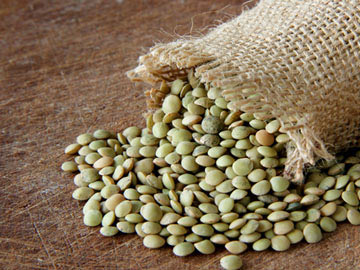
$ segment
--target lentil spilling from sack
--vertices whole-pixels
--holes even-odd
[[[99,226],[101,235],[108,237],[121,233],[135,233],[142,237],[144,246],[151,249],[160,248],[166,244],[173,247],[173,253],[178,256],[187,256],[193,253],[210,254],[215,252],[215,245],[224,245],[227,251],[232,254],[221,258],[220,265],[226,269],[241,269],[242,261],[238,255],[249,249],[261,251],[271,248],[276,251],[284,251],[302,240],[312,244],[320,241],[325,233],[334,231],[338,223],[346,220],[355,225],[360,225],[359,201],[360,197],[360,150],[341,155],[331,162],[319,161],[316,167],[309,169],[304,187],[300,187],[282,176],[286,159],[286,148],[294,147],[276,119],[268,119],[264,113],[244,113],[228,110],[228,103],[222,96],[219,88],[201,84],[190,72],[187,79],[177,79],[169,85],[163,82],[158,90],[153,90],[149,93],[162,101],[162,107],[147,116],[146,128],[130,127],[117,134],[100,129],[91,134],[78,135],[75,143],[67,146],[64,153],[75,155],[74,161],[63,162],[63,171],[75,173],[74,182],[77,187],[72,195],[75,200],[86,201],[83,208],[84,224],[88,226]]]

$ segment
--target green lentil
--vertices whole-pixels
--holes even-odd
[[[280,221],[275,223],[274,225],[274,229],[273,229],[275,234],[280,235],[284,235],[290,232],[294,229],[294,223],[292,221],[288,220],[283,220],[285,221]]]
[[[67,161],[62,164],[61,169],[66,172],[74,172],[78,171],[78,167],[76,163],[72,161]]]
[[[138,200],[140,198],[140,194],[136,190],[132,188],[130,188],[126,189],[123,193],[125,198],[129,200]]]
[[[185,236],[184,235],[178,236],[174,235],[170,235],[170,234],[169,232],[169,236],[168,236],[166,241],[168,245],[172,246],[176,246],[178,244],[184,242],[185,238]]]
[[[332,232],[336,230],[337,226],[336,222],[331,218],[329,217],[322,217],[320,221],[320,226],[323,231],[328,232]]]
[[[277,156],[277,152],[272,148],[267,146],[259,146],[257,149],[258,153],[267,158],[269,158],[276,157]]]
[[[247,245],[239,241],[230,241],[225,244],[225,248],[232,254],[240,254],[247,250]]]
[[[360,225],[360,212],[354,209],[349,209],[347,212],[347,218],[350,223],[354,225]]]
[[[271,238],[271,247],[276,251],[284,251],[288,249],[289,249],[291,243],[289,239],[285,236],[283,235],[279,235]]]
[[[231,223],[239,217],[239,214],[232,212],[230,213],[222,214],[221,219],[223,222],[227,223]]]
[[[180,203],[180,202],[172,200],[171,199],[170,204],[171,208],[177,213],[181,214],[183,212],[183,208],[181,204]]]
[[[102,223],[101,221],[102,226],[108,226],[112,225],[115,221],[115,215],[114,211],[110,211],[104,215],[102,219]]]
[[[323,194],[323,199],[326,201],[334,201],[341,197],[341,191],[339,190],[334,189],[326,191],[324,195]]]
[[[302,231],[298,229],[294,229],[294,230],[290,232],[286,235],[289,240],[290,240],[291,244],[295,244],[300,242],[304,237],[303,233]]]
[[[263,238],[258,240],[253,243],[252,248],[256,251],[263,251],[269,248],[271,244],[271,241],[269,239]]]
[[[102,147],[97,150],[99,154],[103,157],[107,156],[108,157],[114,158],[116,155],[115,151],[110,147]]]
[[[171,164],[175,164],[179,162],[181,158],[180,155],[176,154],[178,153],[173,152],[171,153],[167,155],[166,154],[165,160],[167,163],[171,165]]]
[[[118,227],[112,226],[103,226],[105,227],[101,227],[100,232],[103,236],[108,237],[110,237],[115,235],[120,231],[116,228]]]
[[[337,205],[335,213],[330,217],[332,218],[337,222],[341,222],[346,220],[347,216],[347,209],[343,206],[341,206]]]
[[[168,225],[174,223],[175,223],[182,217],[179,214],[175,213],[165,213],[161,219],[160,222],[161,225]]]
[[[241,230],[241,234],[250,234],[254,232],[258,229],[259,225],[259,222],[256,220],[250,220],[243,226],[242,226]]]
[[[269,205],[268,208],[272,210],[273,211],[280,211],[286,209],[287,205],[287,203],[286,202],[276,201],[278,202],[274,202]]]
[[[227,223],[219,222],[220,223],[216,223],[212,225],[215,230],[219,232],[224,232],[228,230],[230,228],[228,224]]]
[[[226,198],[222,200],[221,200],[218,207],[220,212],[224,213],[228,213],[229,212],[233,209],[234,205],[234,200],[231,198]]]
[[[232,181],[231,180],[227,180],[225,181],[224,181],[220,184],[216,186],[216,191],[217,191],[221,193],[229,193],[234,190],[234,188],[232,184]]]
[[[236,148],[242,150],[247,150],[252,148],[253,146],[253,145],[250,141],[249,139],[241,139],[243,140],[238,140],[235,145]]]
[[[248,127],[244,126],[239,126],[234,128],[231,133],[232,138],[239,140],[247,138],[250,135],[251,131]]]
[[[294,211],[290,213],[289,219],[294,222],[298,222],[304,219],[305,219],[305,218],[307,214],[303,211]]]
[[[197,177],[191,174],[182,174],[182,175],[178,177],[178,181],[183,184],[187,185],[197,183],[198,181]]]
[[[232,181],[233,186],[237,188],[237,189],[246,190],[250,189],[251,187],[251,186],[247,178],[243,176],[237,176],[233,178]]]
[[[302,232],[304,228],[308,223],[309,225],[309,223],[305,221],[301,221],[297,223],[296,224],[296,229],[302,230]]]
[[[116,169],[112,166],[108,166],[103,168],[99,171],[99,175],[103,176],[106,175],[111,175],[115,170]]]
[[[291,215],[288,212],[284,211],[274,211],[274,212],[270,214],[267,218],[269,221],[273,222],[277,222],[285,219],[289,217]]]
[[[230,195],[230,199],[231,198],[234,200],[240,200],[244,198],[248,195],[248,192],[244,190],[239,189],[235,189]]]
[[[99,202],[100,200],[101,202],[101,196],[100,192],[96,192],[93,196],[90,197],[89,202],[91,200],[95,200]]]
[[[264,235],[267,239],[271,240],[275,235],[275,234],[272,229],[270,229],[264,233]]]
[[[220,142],[220,145],[223,147],[228,148],[232,148],[236,143],[236,141],[232,139],[226,139],[228,140],[224,140]]]
[[[290,182],[285,178],[280,176],[275,176],[277,177],[272,177],[270,180],[272,190],[275,192],[282,192],[286,190],[289,186]]]
[[[263,167],[268,168],[273,168],[277,167],[279,163],[278,159],[273,158],[269,158],[267,157],[265,158],[260,160],[260,163]]]
[[[194,244],[194,246],[200,253],[205,254],[211,254],[215,252],[215,247],[211,241],[206,239],[201,241],[200,241]]]
[[[100,178],[100,174],[99,176],[98,171],[92,168],[88,168],[81,171],[81,177],[85,183],[91,183],[96,181]]]
[[[195,218],[188,216],[184,216],[186,217],[182,217],[177,220],[177,223],[185,227],[191,227],[197,223],[198,222]]]
[[[174,146],[177,146],[177,144],[183,141],[190,141],[192,138],[192,133],[190,131],[183,129],[176,129],[171,136],[171,141]],[[168,134],[169,136],[169,133]]]
[[[232,167],[235,173],[240,176],[245,176],[249,174],[252,171],[253,167],[253,163],[250,159],[246,158],[240,158],[233,163]]]
[[[334,214],[336,212],[337,206],[335,202],[330,202],[324,205],[324,206],[320,208],[320,212],[322,216],[330,216]]]
[[[307,216],[305,220],[308,222],[317,222],[320,218],[321,214],[319,210],[317,209],[312,208],[306,211]]]
[[[211,235],[210,241],[215,244],[219,244],[224,245],[228,242],[229,242],[229,240],[225,235],[221,234],[216,234],[212,236]]]
[[[84,215],[83,221],[85,225],[90,226],[97,226],[101,224],[102,218],[102,214],[99,210],[89,209]]]
[[[171,224],[166,227],[169,232],[173,235],[185,235],[187,232],[186,228],[178,224]]]
[[[164,100],[163,102],[162,109],[165,114],[170,113],[177,113],[181,108],[181,101],[179,97],[175,95],[168,95]]]
[[[191,227],[192,231],[192,232],[200,236],[207,237],[209,237],[213,235],[214,234],[214,230],[212,226],[207,224],[197,224]]]
[[[177,256],[187,256],[194,252],[195,248],[193,244],[189,242],[184,242],[177,244],[173,249],[173,253]]]
[[[193,152],[194,149],[196,145],[195,144],[195,143],[187,141],[182,141],[184,142],[180,142],[176,147],[175,151],[180,155],[187,155]]]
[[[144,221],[143,215],[142,217],[140,214],[136,213],[130,213],[125,216],[125,220],[131,223],[135,223],[133,224],[139,223]]]
[[[158,235],[146,235],[143,240],[143,242],[144,246],[148,248],[155,249],[162,247],[165,243],[165,239],[162,237]]]
[[[352,206],[357,206],[359,205],[359,201],[358,197],[356,193],[352,191],[346,191],[342,192],[341,196],[345,203],[346,203]]]
[[[193,233],[188,234],[185,238],[185,241],[188,242],[194,243],[199,242],[203,240],[203,238]]]
[[[259,225],[257,229],[258,232],[262,233],[267,231],[271,229],[272,229],[273,225],[272,223],[267,220],[260,220],[258,221]]]
[[[237,270],[241,268],[243,264],[241,259],[239,256],[235,255],[228,255],[221,258],[220,263],[223,268],[227,270]]]
[[[66,147],[64,151],[66,155],[67,154],[71,155],[77,153],[79,149],[80,149],[82,145],[77,143],[73,144],[71,144]]]
[[[217,159],[216,164],[219,167],[226,167],[230,166],[234,163],[235,159],[229,155],[225,155],[221,156],[221,157]]]
[[[132,207],[132,203],[129,201],[126,200],[121,202],[116,206],[115,211],[115,215],[118,217],[124,217],[128,214],[131,213]]]
[[[81,145],[86,145],[93,141],[94,139],[94,137],[90,134],[87,133],[79,135],[76,139],[77,143]]]
[[[267,194],[270,191],[271,187],[270,182],[266,180],[261,180],[261,181],[257,183],[252,186],[251,191],[254,195],[259,196]]]
[[[247,209],[251,211],[255,211],[256,209],[264,207],[266,205],[261,201],[253,201],[249,203],[246,207]]]
[[[306,206],[311,205],[312,205],[318,202],[320,198],[317,195],[309,194],[307,195],[306,195],[302,198],[300,202],[301,204]],[[326,201],[325,196],[325,194],[323,198],[324,198]]]
[[[151,221],[160,221],[162,217],[162,212],[160,208],[157,204],[153,203],[148,203],[141,208],[140,212],[141,214],[146,220]]]
[[[201,123],[201,126],[204,131],[209,134],[216,134],[220,132],[223,129],[224,125],[223,121],[218,117],[209,115],[204,118]]]
[[[134,233],[135,231],[135,226],[134,224],[127,221],[121,221],[117,223],[116,226],[119,231],[123,233]]]
[[[74,199],[82,201],[87,200],[94,194],[94,192],[91,188],[85,187],[79,187],[73,192],[72,196]]]
[[[92,209],[93,210],[100,210],[100,205],[99,201],[96,200],[91,197],[85,204],[83,208],[83,213],[84,215],[87,211]]]
[[[96,151],[101,148],[104,147],[106,147],[106,141],[102,140],[94,140],[96,141],[92,141],[89,145],[89,148],[94,151]]]
[[[226,179],[226,175],[221,171],[216,169],[207,173],[205,179],[206,183],[210,185],[215,186],[219,184],[224,180]]]
[[[201,155],[196,157],[195,162],[199,165],[204,167],[208,167],[213,165],[215,164],[215,160],[212,158],[208,156],[204,155]]]
[[[100,181],[96,181],[94,182],[89,184],[88,187],[94,190],[100,190],[105,186],[104,182]]]
[[[266,177],[266,173],[263,169],[257,168],[259,169],[254,169],[253,171],[249,173],[247,177],[250,181],[255,183],[260,182],[260,181],[265,179]]]
[[[268,133],[273,134],[277,132],[279,130],[280,126],[280,122],[278,120],[274,120],[270,122],[266,125],[266,127],[265,128]]]
[[[196,157],[203,155],[207,153],[209,149],[209,147],[202,145],[195,147],[192,154],[195,158]]]
[[[86,163],[85,161],[85,157],[83,156],[76,156],[74,159],[74,160],[78,165],[82,165]]]
[[[113,136],[109,131],[100,129],[98,130],[96,130],[93,134],[94,138],[99,139],[106,139]]]
[[[305,240],[309,243],[314,243],[319,242],[322,238],[322,234],[320,229],[317,225],[313,223],[309,223],[304,227],[303,232]]]
[[[207,214],[203,215],[200,219],[201,222],[205,224],[212,224],[216,223],[220,221],[221,217],[219,214]]]
[[[199,165],[195,162],[195,157],[191,156],[184,156],[181,161],[181,165],[183,168],[184,169],[191,172],[197,171],[199,169]]]
[[[86,146],[82,146],[78,152],[78,154],[82,156],[86,156],[88,154],[93,152],[92,148],[91,150],[89,146],[85,145]]]

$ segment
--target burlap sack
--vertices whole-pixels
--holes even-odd
[[[262,0],[256,7],[227,22],[220,25],[203,37],[179,40],[166,44],[160,44],[153,47],[148,54],[139,58],[139,66],[127,74],[131,79],[145,81],[153,84],[162,79],[171,80],[186,73],[190,68],[195,68],[195,75],[201,78],[201,82],[208,82],[223,89],[223,96],[230,101],[231,109],[247,112],[263,111],[281,121],[283,127],[296,146],[288,149],[288,159],[285,170],[286,175],[296,180],[302,180],[304,165],[314,164],[318,158],[332,159],[335,152],[354,146],[359,146],[360,126],[360,1],[356,0],[277,0]],[[252,99],[247,97],[258,92],[262,98]]]

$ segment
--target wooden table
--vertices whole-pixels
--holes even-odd
[[[97,228],[89,228],[82,224],[82,204],[72,199],[71,194],[74,187],[72,176],[60,170],[61,163],[69,158],[63,154],[64,147],[73,142],[78,134],[101,128],[119,131],[130,125],[145,125],[141,115],[145,109],[144,85],[135,85],[128,80],[124,73],[137,65],[137,58],[156,42],[166,42],[184,34],[197,34],[206,32],[206,28],[240,13],[243,1],[227,1],[165,0],[153,1],[107,0],[21,1],[1,0],[0,5],[0,134],[0,179],[1,183],[0,220],[0,269],[206,269],[220,269],[218,260],[227,253],[221,248],[213,255],[206,256],[194,255],[187,258],[173,257],[171,248],[167,247],[160,250],[149,250],[142,246],[142,240],[134,235],[120,235],[110,238],[101,237]],[[270,251],[258,253],[246,252],[242,257],[245,263],[244,269],[293,269],[360,269],[360,228],[344,224],[335,233],[327,234],[321,243],[310,245],[303,243],[284,253]]]

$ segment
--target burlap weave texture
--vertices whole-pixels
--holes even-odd
[[[288,147],[288,159],[284,173],[295,180],[302,180],[304,165],[313,164],[320,158],[332,159],[335,152],[354,146],[359,146],[360,128],[360,0],[339,1],[335,0],[290,0],[286,1],[262,0],[257,6],[226,23],[221,24],[204,36],[178,40],[167,44],[159,44],[153,47],[148,54],[139,58],[139,66],[127,74],[131,79],[145,81],[153,84],[162,79],[171,80],[193,68],[201,81],[222,88],[224,97],[230,101],[230,109],[248,112],[264,112],[265,117],[277,117],[296,147]]]

